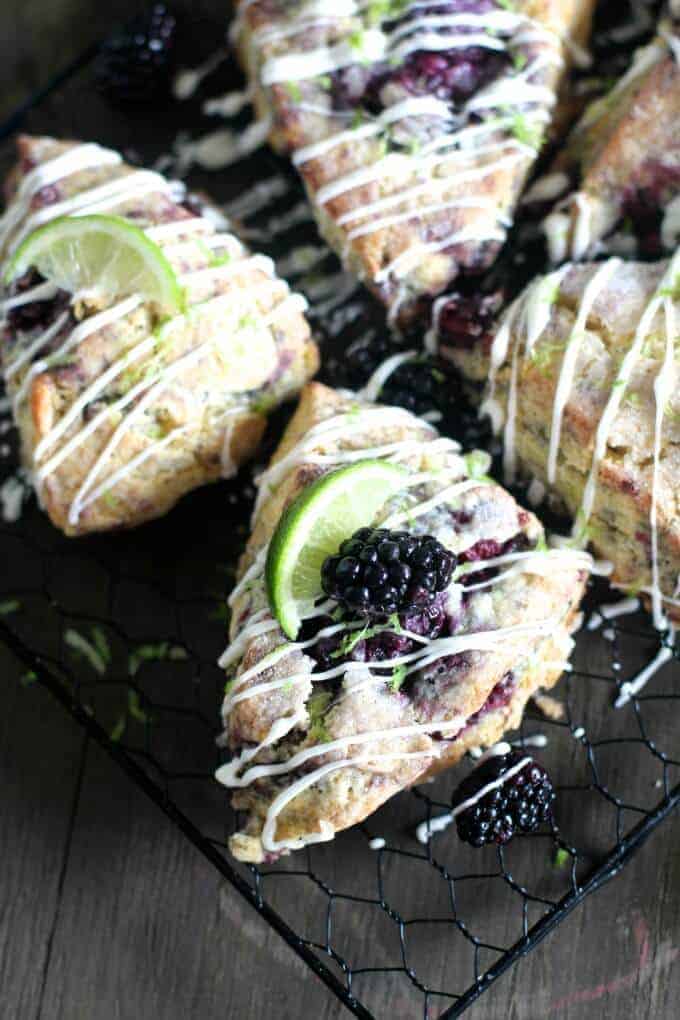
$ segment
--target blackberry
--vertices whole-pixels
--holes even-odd
[[[469,807],[456,816],[458,834],[461,839],[475,847],[480,847],[488,843],[506,844],[517,832],[532,832],[551,817],[555,793],[546,771],[531,758],[524,767],[501,785],[490,791]],[[453,808],[476,795],[487,785],[494,782],[523,760],[525,756],[514,752],[506,755],[491,757],[462,782],[455,792],[452,804]]]
[[[342,543],[338,554],[327,558],[322,565],[322,585],[326,594],[339,602],[345,609],[363,616],[383,616],[415,609],[434,603],[437,593],[443,591],[449,584],[456,558],[432,536],[412,536],[407,533],[365,527],[358,530],[353,536]]]
[[[119,105],[154,105],[169,98],[171,85],[176,37],[176,17],[164,4],[156,3],[148,11],[129,22],[110,38],[103,43],[95,63],[94,73],[96,86],[99,92],[112,102]]]

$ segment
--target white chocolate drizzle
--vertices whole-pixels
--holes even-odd
[[[504,242],[510,217],[495,203],[482,196],[473,201],[464,186],[496,173],[521,174],[534,158],[556,99],[553,87],[567,52],[584,57],[578,46],[520,11],[500,9],[477,14],[471,12],[425,11],[418,0],[397,11],[377,11],[373,5],[348,0],[339,4],[316,0],[254,27],[247,41],[254,61],[260,60],[259,79],[263,89],[288,89],[305,138],[305,118],[321,119],[325,137],[303,143],[292,154],[293,163],[300,168],[340,148],[348,152],[359,145],[364,158],[349,171],[320,185],[313,197],[342,231],[339,243],[342,259],[349,259],[352,246],[370,233],[387,232],[412,219],[426,220],[459,208],[472,210],[465,218],[453,216],[448,237],[430,241],[419,228],[391,248],[389,261],[374,273],[373,283],[390,287],[388,303],[402,305],[411,295],[405,282],[416,272],[423,257],[437,255],[464,243]],[[431,95],[402,97],[375,115],[351,124],[352,111],[335,110],[314,80],[361,64],[384,62],[396,67],[414,52],[443,52],[472,46],[516,58],[516,67],[470,97],[462,107]],[[368,188],[378,196],[355,202],[337,213],[327,208],[337,197]],[[380,154],[392,131],[414,143],[407,150]],[[242,34],[250,3],[241,4],[233,36]],[[319,45],[324,35],[331,41]]]
[[[501,787],[509,780],[519,773],[531,760],[529,756],[523,758],[496,779],[486,784],[472,796],[455,807],[452,811],[425,821],[417,826],[415,834],[417,839],[421,844],[426,845],[433,834],[443,831],[454,821],[457,816],[475,805],[489,793]],[[508,744],[502,744],[489,749],[488,756],[500,754],[506,754],[511,750]],[[484,754],[480,759],[480,764],[485,758]],[[498,746],[502,750],[497,750]]]
[[[273,644],[260,659],[236,675],[228,687],[222,711],[225,728],[233,709],[244,701],[280,691],[342,679],[345,693],[335,697],[336,706],[359,688],[386,686],[395,667],[406,677],[416,674],[444,657],[470,650],[492,651],[514,640],[535,640],[553,634],[559,621],[554,616],[508,627],[432,638],[401,631],[416,645],[415,649],[380,663],[346,661],[314,673],[306,651],[328,637],[355,633],[360,641],[361,621],[330,623],[307,640],[275,642],[279,629],[263,599],[265,548],[249,567],[230,599],[232,605],[247,594],[253,608],[219,662],[226,669],[241,661],[253,641],[268,635]],[[393,459],[406,465],[403,493],[411,493],[409,511],[396,510],[404,497],[398,493],[377,524],[391,528],[406,520],[410,523],[444,505],[455,505],[467,493],[489,484],[485,479],[465,477],[468,470],[456,443],[433,433],[419,438],[407,438],[370,447],[342,448],[358,433],[393,427],[425,426],[403,409],[365,406],[357,395],[357,406],[319,422],[281,459],[259,477],[254,520],[271,485],[277,486],[299,465],[319,464],[328,469],[351,460],[378,457]],[[217,779],[228,787],[239,788],[268,777],[280,777],[294,772],[316,758],[319,766],[307,771],[275,795],[269,805],[261,837],[264,850],[273,853],[332,838],[333,827],[323,822],[318,831],[290,840],[276,840],[277,817],[294,798],[338,770],[384,760],[405,761],[414,756],[430,761],[441,752],[436,740],[426,750],[383,753],[363,749],[363,745],[421,734],[443,733],[445,738],[453,739],[466,723],[462,716],[362,732],[345,737],[320,741],[279,761],[254,763],[260,751],[271,745],[270,734],[258,746],[247,748],[218,770]],[[510,570],[482,583],[479,587],[502,583],[509,573],[523,571],[551,574],[561,561],[567,569],[588,570],[592,559],[584,551],[564,549],[539,549],[529,552],[510,553],[466,566],[466,574],[509,565]],[[371,398],[402,358],[388,360],[369,388]],[[298,712],[279,719],[278,740],[298,726]],[[331,600],[303,611],[304,620],[327,615],[335,605]],[[435,453],[447,458],[436,471],[417,469],[423,457],[428,464]],[[338,760],[327,762],[326,755],[352,749]],[[451,598],[459,587],[454,574]]]
[[[209,414],[212,428],[224,430],[222,469],[226,474],[234,469],[229,457],[232,428],[246,406],[229,391],[203,405],[180,383],[184,372],[218,347],[234,365],[244,390],[260,388],[276,364],[274,329],[277,317],[307,307],[303,296],[290,293],[286,284],[274,277],[273,261],[262,256],[252,256],[232,234],[222,232],[224,220],[206,214],[147,226],[146,232],[171,262],[201,255],[216,262],[178,275],[188,294],[189,316],[214,315],[223,307],[221,330],[205,331],[199,343],[175,357],[169,342],[159,354],[159,343],[183,325],[181,315],[166,322],[161,335],[155,330],[146,336],[130,331],[138,340],[109,361],[57,416],[33,450],[34,481],[40,495],[50,476],[100,428],[112,423],[109,436],[90,465],[71,503],[67,516],[75,528],[83,511],[100,498],[107,497],[126,477],[142,471],[145,463],[196,429]],[[7,251],[12,251],[28,231],[61,215],[78,215],[127,205],[152,193],[181,198],[184,188],[149,170],[123,172],[119,154],[95,145],[79,145],[43,163],[26,175],[0,224],[0,235]],[[4,377],[14,388],[12,394],[15,415],[20,411],[37,376],[59,366],[91,336],[140,313],[143,297],[134,295],[69,326],[70,310],[58,313],[47,327],[29,339],[19,334],[14,352],[5,362]],[[145,435],[144,415],[154,415],[158,400],[169,390],[181,402],[188,418],[161,435]],[[83,170],[101,170],[91,186],[30,212],[31,202],[41,190]],[[49,300],[56,292],[54,285],[45,282],[2,301],[2,314],[30,301]],[[204,297],[231,277],[255,270],[262,276],[236,299],[233,293]],[[145,441],[126,455],[118,449],[132,430]],[[95,404],[112,390],[120,394],[99,409]],[[138,375],[132,385],[120,383],[130,369]],[[118,464],[107,476],[106,465],[118,451]],[[259,312],[260,295],[268,302],[269,311]],[[96,411],[87,421],[82,418],[88,406]],[[71,302],[76,307],[80,297],[74,294]]]
[[[593,511],[601,467],[614,424],[647,341],[659,319],[662,325],[663,353],[653,387],[655,405],[650,517],[651,555],[651,584],[647,590],[651,597],[654,625],[660,632],[667,628],[668,622],[663,611],[663,602],[675,605],[671,593],[663,594],[660,587],[659,566],[658,504],[661,479],[663,421],[669,402],[676,388],[678,325],[673,295],[680,272],[680,251],[676,251],[641,315],[628,348],[619,366],[595,433],[592,456],[579,511],[575,516],[571,544],[587,542],[587,525]],[[506,483],[513,483],[516,472],[516,429],[520,358],[530,356],[547,329],[563,278],[574,267],[568,264],[531,284],[508,310],[497,331],[492,344],[486,393],[480,412],[490,415],[495,433],[504,430],[504,466]],[[623,264],[619,258],[611,258],[596,267],[584,290],[565,347],[555,389],[546,470],[546,481],[549,486],[555,485],[561,441],[563,416],[569,400],[589,318],[598,299]],[[496,397],[497,375],[510,358],[506,406]],[[545,496],[543,480],[532,482],[533,497]]]

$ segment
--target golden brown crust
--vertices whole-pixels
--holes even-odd
[[[668,22],[662,34],[637,54],[630,70],[608,95],[590,105],[558,154],[550,172],[570,181],[570,193],[558,203],[544,224],[553,260],[557,262],[565,258],[582,259],[592,257],[604,246],[611,250],[624,243],[626,254],[661,254],[671,246],[661,233],[659,239],[651,239],[650,211],[656,203],[660,220],[669,204],[680,195],[680,141],[677,128],[680,117],[680,65],[667,40],[674,27]],[[638,216],[644,216],[643,222],[636,223]]]
[[[323,235],[356,274],[388,305],[398,302],[402,315],[419,295],[440,293],[462,268],[478,273],[493,261],[505,234],[500,225],[508,221],[537,154],[530,145],[517,146],[531,135],[524,122],[540,108],[518,99],[513,123],[485,136],[479,151],[469,148],[461,168],[461,153],[450,151],[431,169],[420,168],[417,147],[452,129],[438,116],[412,116],[395,121],[396,141],[390,158],[403,160],[397,173],[373,173],[369,179],[327,199],[320,190],[351,174],[363,171],[385,157],[385,135],[361,133],[297,164]],[[329,84],[320,77],[289,83],[262,84],[262,69],[270,60],[297,52],[338,44],[375,27],[356,18],[319,19],[306,26],[304,33],[290,34],[291,8],[257,1],[239,6],[237,40],[238,53],[251,82],[257,116],[270,122],[270,142],[279,151],[289,153],[347,130],[354,104],[359,128],[372,121],[374,113],[362,111],[362,96],[352,97],[348,114],[334,108]],[[573,51],[558,40],[569,37],[581,47],[587,43],[593,4],[590,0],[520,0],[512,6],[512,14],[533,19],[539,31],[527,32],[512,57],[492,81],[506,80],[512,92],[512,80],[525,64],[536,60],[539,67],[530,83],[557,92]],[[389,107],[412,95],[395,79],[385,101]],[[447,99],[456,128],[466,119],[464,103]],[[384,75],[384,62],[363,68],[357,59],[355,78],[373,72]],[[424,179],[423,174],[431,174],[431,188],[412,197],[406,193]],[[539,106],[548,122],[553,114],[551,102]],[[410,165],[403,154],[404,146],[413,158]],[[468,201],[471,196],[480,200],[476,207]],[[515,111],[507,102],[502,109]]]
[[[663,321],[660,313],[652,324],[646,344],[626,388],[626,394],[609,431],[605,453],[599,464],[596,495],[588,532],[595,552],[615,565],[612,581],[626,589],[648,588],[652,585],[650,520],[656,408],[654,385],[662,367],[665,350]],[[622,263],[599,294],[587,320],[574,379],[564,411],[553,498],[573,517],[578,514],[592,462],[596,432],[617,380],[620,366],[647,305],[667,271],[669,262],[654,263]],[[517,384],[516,450],[523,473],[547,485],[547,461],[553,409],[564,348],[578,314],[585,288],[601,265],[590,263],[570,268],[554,298],[549,321],[530,358],[520,357]],[[657,502],[660,589],[673,600],[680,573],[680,389],[675,384],[663,419]],[[514,321],[508,352],[497,378],[497,396],[503,408],[507,405],[512,355],[525,338],[525,321],[520,314]],[[446,353],[462,372],[477,379],[487,377],[489,358],[450,348]],[[669,615],[678,619],[680,607],[676,602],[666,601]],[[675,299],[675,322],[680,321],[680,302]],[[521,301],[529,301],[530,290]]]
[[[200,242],[195,242],[196,220],[161,177],[146,176],[153,186],[130,194],[111,211],[144,228],[187,222],[163,247],[176,272],[186,280],[189,307],[185,316],[160,325],[155,308],[144,303],[94,329],[68,350],[68,358],[48,357],[92,316],[107,309],[95,303],[59,304],[41,325],[20,336],[10,325],[3,350],[7,366],[26,343],[34,343],[60,314],[68,314],[51,347],[37,351],[44,364],[31,359],[11,375],[9,393],[15,397],[24,461],[37,474],[40,499],[55,525],[69,535],[132,526],[163,514],[190,490],[232,472],[256,451],[265,427],[267,410],[295,393],[318,367],[318,353],[298,300],[290,297],[286,285],[272,276],[269,260],[251,256],[234,237],[206,227]],[[35,193],[6,242],[15,244],[29,217],[93,188],[139,173],[123,163],[107,163],[74,171]],[[18,145],[20,161],[7,184],[10,200],[31,169],[77,148],[79,143],[21,136]],[[61,436],[53,433],[77,400],[84,406]],[[52,466],[49,460],[77,436],[72,452]],[[243,342],[258,345],[251,357],[237,353]],[[119,364],[122,368],[100,386],[102,374]],[[107,478],[115,479],[110,491],[101,487]],[[154,399],[141,409],[148,392]],[[225,272],[218,261],[224,251]]]
[[[256,762],[283,762],[302,750],[359,733],[377,734],[362,746],[366,760],[332,766],[357,753],[344,746],[336,750],[319,749],[308,768],[332,767],[286,805],[276,817],[275,840],[293,840],[318,832],[321,822],[336,831],[360,821],[398,791],[459,760],[472,744],[496,738],[506,727],[517,725],[527,698],[540,687],[549,687],[558,679],[571,646],[570,635],[585,579],[584,562],[567,559],[547,571],[514,574],[461,604],[456,614],[455,635],[537,624],[538,631],[509,632],[485,651],[472,649],[449,660],[439,660],[416,676],[405,695],[380,684],[345,688],[322,709],[322,738],[318,733],[319,719],[313,706],[315,665],[312,652],[295,648],[240,683],[239,677],[281,646],[285,638],[277,628],[246,641],[241,657],[229,667],[236,677],[238,693],[295,675],[296,681],[256,693],[234,704],[225,701],[225,726],[233,753],[265,741],[273,726],[291,718],[298,720],[293,732],[258,752]],[[499,487],[481,482],[460,498],[460,522],[448,540],[463,547],[496,537],[501,543],[518,534],[530,549],[541,536],[540,524]],[[243,829],[230,841],[233,854],[243,860],[263,860],[267,854],[261,831],[273,801],[300,773],[260,779],[233,794],[233,805],[247,814]],[[303,459],[290,467],[263,502],[239,572],[242,577],[269,540],[283,509],[321,470]],[[317,383],[304,388],[299,406],[271,463],[278,464],[319,423],[349,410],[352,401]],[[384,442],[418,437],[425,451],[434,434],[414,416],[393,422],[377,417],[375,426],[334,439],[320,438],[316,449],[332,456],[334,450],[366,449]],[[254,579],[234,601],[231,634],[236,639],[252,614],[264,606],[262,582]],[[482,709],[499,683],[508,696],[497,694],[495,702],[454,741],[434,732],[454,719],[468,720]],[[388,738],[390,730],[416,725],[419,731]],[[417,470],[424,452],[405,462]],[[551,625],[544,633],[537,622],[548,619]]]

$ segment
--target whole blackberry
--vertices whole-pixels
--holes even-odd
[[[449,584],[456,558],[432,536],[413,536],[406,533],[366,527],[360,529],[340,545],[339,554],[327,558],[322,565],[322,585],[325,593],[350,611],[365,616],[382,616],[414,609],[430,604]]]
[[[475,847],[480,847],[488,843],[506,844],[517,832],[532,832],[551,817],[555,794],[550,780],[545,770],[533,760],[529,760],[523,768],[500,785],[491,790],[456,816],[458,834],[461,839]],[[486,786],[498,780],[524,759],[525,755],[514,753],[491,757],[462,782],[454,794],[453,809],[474,797]]]
[[[98,91],[113,103],[126,106],[140,104],[148,106],[168,98],[170,91],[176,33],[176,17],[164,4],[156,3],[151,8],[128,23],[102,45],[94,67],[95,83]]]

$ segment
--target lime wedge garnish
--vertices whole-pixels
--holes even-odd
[[[139,293],[145,301],[154,302],[163,314],[172,315],[182,310],[184,294],[173,269],[159,246],[150,240],[143,231],[119,217],[98,215],[57,218],[30,234],[13,255],[4,274],[4,280],[7,284],[33,266],[45,278],[71,294],[95,294],[108,303]]]
[[[321,567],[326,557],[337,552],[340,544],[362,526],[371,525],[378,511],[392,495],[404,486],[405,471],[396,465],[381,460],[364,460],[328,473],[306,488],[283,514],[271,540],[266,561],[265,576],[270,605],[284,632],[293,640],[297,637],[303,616],[312,610],[315,602],[323,593],[321,586]]]

